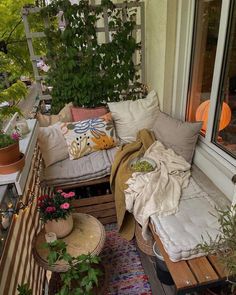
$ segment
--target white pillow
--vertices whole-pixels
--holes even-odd
[[[65,159],[69,157],[69,155],[67,145],[64,137],[60,129],[61,122],[59,122],[55,124],[47,127],[40,127],[39,129],[38,140],[39,147],[46,167],[47,167],[57,162]]]
[[[136,136],[139,130],[146,128],[147,129],[151,129],[157,117],[159,109],[159,104],[157,95],[154,90],[148,94],[146,98],[134,101],[130,100],[118,102],[114,102],[108,103],[108,106],[112,115],[115,125],[117,136],[120,138],[121,142],[126,143],[131,142],[136,140]]]

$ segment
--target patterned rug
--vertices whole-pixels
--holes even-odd
[[[102,253],[102,262],[108,266],[109,276],[109,286],[107,295],[150,295],[152,294],[150,285],[147,277],[144,272],[139,255],[136,248],[134,241],[129,242],[120,237],[120,236],[117,232],[115,223],[110,225],[106,225],[106,240],[103,252]]]

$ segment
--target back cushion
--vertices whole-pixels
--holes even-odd
[[[64,123],[61,124],[61,130],[65,138],[67,144],[69,155],[71,160],[79,158],[91,153],[99,150],[108,149],[113,147],[117,145],[117,140],[115,135],[115,131],[112,119],[110,113],[99,117],[81,121],[76,122]]]
[[[38,113],[36,117],[39,123],[39,126],[42,127],[46,127],[54,124],[58,122],[71,122],[72,120],[71,110],[70,109],[73,105],[72,101],[71,103],[65,105],[63,109],[56,115],[44,115],[40,113]]]
[[[69,157],[69,155],[65,139],[62,133],[60,128],[61,122],[59,122],[51,126],[45,127],[40,127],[39,130],[38,138],[38,142],[43,159],[46,167],[47,167],[57,162],[65,159]]]
[[[157,95],[155,91],[151,91],[146,98],[133,101],[129,100],[125,101],[108,103],[109,108],[111,112],[115,125],[117,135],[123,143],[131,142],[136,140],[136,136],[139,130],[146,128],[149,129],[151,128],[156,120],[159,108],[159,105]]]
[[[76,122],[77,121],[85,120],[101,116],[106,114],[107,112],[108,114],[108,109],[104,106],[100,107],[92,108],[74,107],[71,107],[72,121]]]
[[[171,116],[160,111],[159,110],[157,118],[152,128],[155,134],[157,140],[161,141],[165,146],[165,147],[173,149],[176,153],[184,158],[188,162],[191,164],[195,148],[195,147],[202,124],[202,122],[191,123],[189,122],[184,122],[180,120],[172,118]]]

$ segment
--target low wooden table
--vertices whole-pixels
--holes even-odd
[[[186,260],[182,260],[178,262],[172,262],[169,257],[164,248],[161,241],[158,236],[155,232],[153,227],[150,222],[149,226],[159,249],[161,253],[164,258],[166,264],[175,284],[176,288],[176,293],[179,295],[188,293],[206,288],[225,284],[226,282],[227,274],[221,265],[217,260],[216,256],[212,255],[205,256],[197,258]]]
[[[94,217],[90,215],[81,213],[74,213],[73,216],[74,223],[74,227],[72,231],[69,235],[62,239],[67,245],[67,252],[74,257],[78,256],[82,254],[86,254],[90,253],[93,255],[99,255],[104,245],[105,239],[105,230],[101,222]],[[42,229],[33,241],[33,253],[34,257],[38,264],[44,268],[45,270],[49,270],[53,272],[64,272],[68,270],[68,266],[65,262],[61,261],[51,266],[48,263],[47,258],[48,254],[48,250],[42,247],[42,244],[46,242],[45,235],[45,231],[46,230]]]

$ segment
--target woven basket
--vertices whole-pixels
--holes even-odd
[[[153,251],[153,247],[154,241],[152,237],[146,241],[143,237],[142,234],[142,229],[140,225],[136,222],[135,225],[135,236],[137,244],[140,250],[146,254],[151,256],[155,256],[154,252]]]

